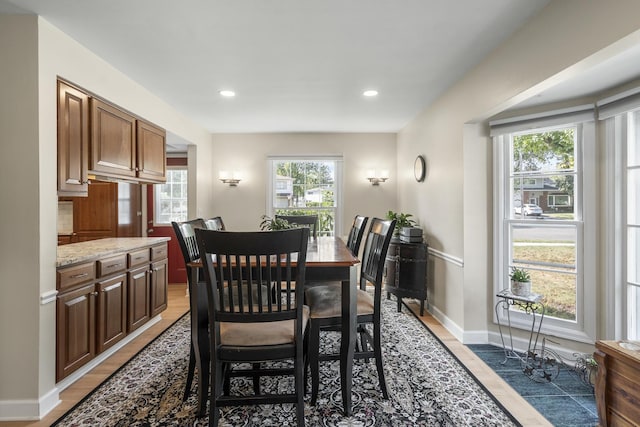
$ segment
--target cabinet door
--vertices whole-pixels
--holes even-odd
[[[84,241],[117,236],[118,223],[117,208],[118,204],[117,187],[117,183],[99,182],[93,182],[90,186],[87,198],[78,198],[74,200],[73,209],[74,224],[73,227],[78,241]]]
[[[90,171],[98,175],[117,177],[136,177],[135,118],[127,113],[92,97],[91,102],[91,124],[92,131],[90,165]]]
[[[89,98],[87,94],[63,82],[58,81],[58,123],[57,127],[58,169],[58,196],[87,196],[89,136]]]
[[[165,139],[166,133],[164,130],[144,121],[137,120],[137,158],[138,176],[142,181],[166,182],[165,172],[166,166],[166,144]]]
[[[150,295],[149,268],[148,264],[143,267],[132,270],[128,273],[128,316],[127,327],[129,333],[145,323],[150,319]]]
[[[59,381],[95,357],[96,352],[95,337],[95,286],[91,284],[78,289],[59,294],[57,301],[57,324],[56,329],[57,357],[56,380]]]
[[[167,260],[165,260],[152,264],[151,275],[151,317],[155,316],[165,310],[167,306],[168,276]]]
[[[125,337],[127,328],[127,309],[126,274],[122,274],[104,281],[96,283],[97,299],[97,352],[100,353],[107,349]]]

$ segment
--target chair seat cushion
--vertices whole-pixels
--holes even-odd
[[[294,320],[285,320],[285,321],[249,323],[242,323],[220,322],[220,333],[221,345],[226,346],[239,346],[244,347],[277,345],[290,344],[294,343]],[[303,308],[303,319],[302,330],[304,334],[309,317],[310,312],[309,307],[305,305]]]
[[[310,309],[310,318],[332,318],[341,316],[341,284],[329,284],[331,285],[315,286],[305,290],[306,303]],[[374,300],[370,294],[358,288],[357,293],[357,315],[373,314],[374,310]]]

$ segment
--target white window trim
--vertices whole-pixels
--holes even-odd
[[[596,191],[582,191],[583,188],[597,188],[595,122],[587,121],[578,126],[576,154],[576,162],[582,162],[581,167],[577,166],[576,187],[574,198],[575,215],[579,224],[576,232],[583,234],[577,238],[577,261],[576,269],[578,273],[576,299],[583,304],[574,323],[546,316],[542,325],[541,333],[587,343],[594,344],[596,336],[596,245]],[[494,295],[501,290],[509,287],[508,278],[508,267],[509,233],[511,203],[508,197],[509,170],[506,166],[506,160],[509,156],[509,135],[499,131],[494,134],[494,156],[495,162],[494,177],[494,216]],[[531,316],[521,313],[511,312],[511,321],[514,328],[531,330]],[[526,129],[551,130],[546,126],[534,126],[528,121]],[[558,128],[559,122],[546,120],[544,124]],[[509,126],[509,131],[521,131],[525,129],[514,126]],[[579,119],[584,120],[587,116],[580,107]],[[562,127],[574,125],[569,122],[562,124]],[[499,322],[494,311],[493,322]],[[494,304],[498,303],[495,296]]]
[[[153,226],[157,226],[161,227],[166,226],[171,226],[172,223],[156,222],[157,209],[157,199],[156,186],[152,187],[153,195],[153,204],[154,202],[153,211],[153,216],[152,220],[153,222]],[[190,175],[187,165],[177,165],[175,166],[166,166],[166,170],[183,170],[187,171],[187,206],[188,204],[189,191],[190,183],[189,179]],[[189,218],[189,215],[186,216]]]
[[[266,216],[274,217],[273,202],[274,195],[273,191],[274,187],[275,166],[276,162],[281,161],[336,161],[335,178],[336,187],[334,196],[337,203],[337,207],[335,211],[335,236],[342,236],[344,223],[343,218],[344,205],[343,200],[343,193],[342,186],[344,185],[343,174],[343,155],[277,155],[277,156],[267,156],[267,166],[268,176],[266,182],[267,187],[266,192],[266,204],[265,208]]]

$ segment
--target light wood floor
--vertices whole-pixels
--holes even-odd
[[[172,284],[169,288],[168,308],[162,314],[162,320],[153,326],[62,392],[60,396],[61,403],[44,418],[40,421],[24,422],[0,422],[1,427],[35,427],[48,426],[79,401],[112,373],[127,361],[148,343],[161,333],[188,310],[188,299],[185,291],[187,287],[183,284]],[[454,338],[438,321],[428,314],[420,318],[467,367],[500,402],[525,426],[552,426],[549,422],[532,407],[469,349]],[[419,305],[408,299],[410,308],[415,312],[419,314]]]

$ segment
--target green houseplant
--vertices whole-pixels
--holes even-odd
[[[530,273],[526,270],[521,268],[515,267],[511,267],[511,272],[509,275],[511,279],[511,291],[514,295],[523,296],[529,295],[531,292],[531,282]]]
[[[396,220],[395,230],[394,231],[394,235],[398,235],[403,227],[413,227],[416,223],[412,218],[411,220],[412,215],[404,213],[397,213],[390,210],[387,213],[386,218],[389,220]]]
[[[268,231],[288,229],[294,228],[294,225],[290,224],[287,220],[280,218],[272,218],[264,214],[261,218],[262,220],[260,224],[260,229],[264,231]]]

